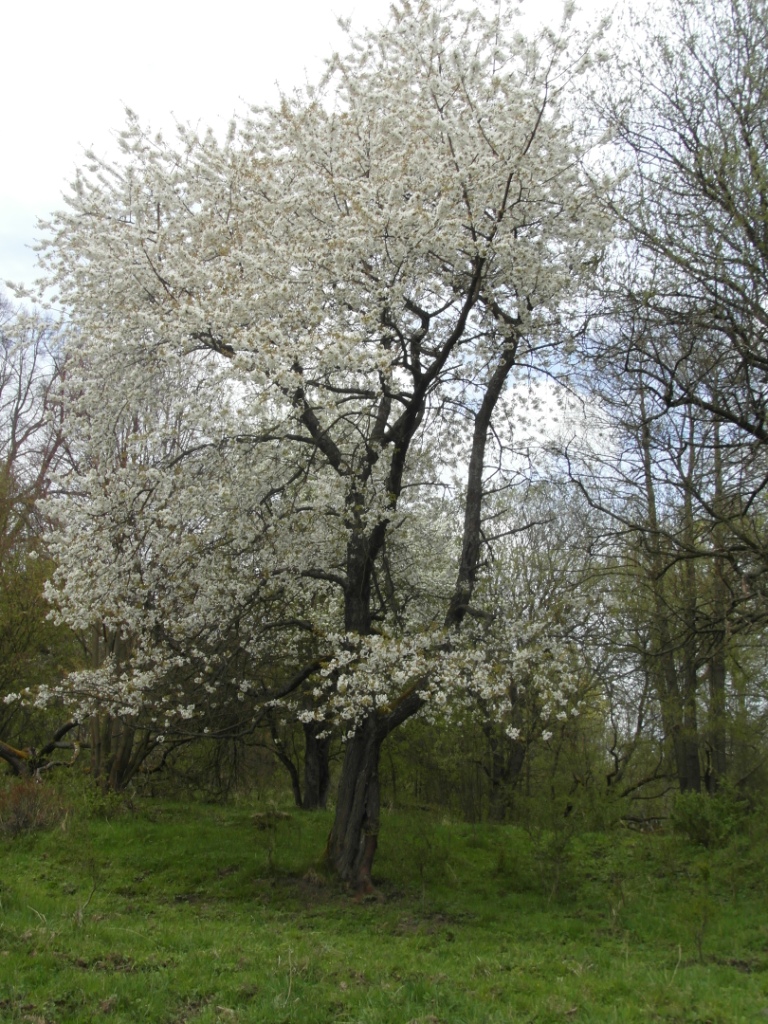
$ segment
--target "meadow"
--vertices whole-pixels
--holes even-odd
[[[755,816],[725,843],[708,849],[673,833],[643,834],[620,828],[598,833],[582,832],[567,820],[555,831],[456,821],[427,811],[385,814],[375,874],[378,894],[361,902],[323,872],[322,854],[331,816],[241,800],[225,805],[143,799],[133,803],[97,799],[65,804],[54,826],[0,838],[0,1020],[5,1024],[135,1024],[256,1024],[515,1024],[673,1022],[692,1024],[736,1024],[768,1019],[768,834]]]

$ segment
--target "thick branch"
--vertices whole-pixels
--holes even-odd
[[[481,538],[481,519],[483,492],[483,478],[488,431],[493,413],[506,381],[514,365],[517,348],[517,338],[506,346],[486,388],[482,403],[476,415],[468,474],[461,560],[455,588],[445,618],[446,628],[455,628],[460,626],[469,606],[476,580]]]

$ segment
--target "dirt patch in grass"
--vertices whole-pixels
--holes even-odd
[[[168,1024],[186,1024],[198,1017],[205,1008],[213,1000],[209,997],[205,998],[185,1000],[180,1006]]]
[[[55,955],[80,970],[128,974],[159,971],[168,968],[171,964],[167,961],[138,961],[128,956],[113,951],[104,955],[98,955],[91,957],[75,956],[59,953]]]
[[[758,959],[753,959],[749,960],[736,958],[710,957],[709,961],[720,966],[730,967],[742,973],[749,974],[768,970],[768,963]]]
[[[433,935],[442,933],[451,934],[450,929],[458,927],[472,915],[448,915],[441,913],[428,913],[421,915],[409,915],[402,918],[396,923],[393,929],[393,934],[402,936],[421,935]]]

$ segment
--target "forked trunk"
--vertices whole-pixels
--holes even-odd
[[[328,841],[327,856],[329,863],[338,875],[362,893],[373,891],[371,869],[377,846],[380,819],[379,760],[382,739],[375,716],[370,716],[353,737],[347,741],[339,787],[334,822]]]
[[[347,742],[334,821],[327,845],[327,859],[338,875],[362,893],[373,891],[371,871],[378,840],[380,813],[379,763],[381,743],[391,731],[417,712],[423,701],[417,687],[396,699],[387,715],[371,714]],[[476,581],[480,543],[484,458],[491,417],[515,362],[518,339],[516,322],[503,317],[507,330],[514,327],[514,335],[502,349],[475,418],[466,496],[461,560],[454,591],[444,618],[447,630],[459,629],[468,610]],[[371,586],[373,567],[384,543],[388,519],[381,519],[370,531],[365,523],[365,485],[379,453],[371,451],[369,462],[347,498],[349,537],[347,545],[345,600],[345,631],[363,636],[372,633]],[[392,450],[387,487],[392,511],[401,491],[407,450],[423,417],[426,388],[416,404],[404,412],[399,422],[397,442]],[[479,262],[475,282],[444,354],[461,338],[470,312],[476,301],[483,261]]]

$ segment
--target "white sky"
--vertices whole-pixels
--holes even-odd
[[[0,94],[4,98],[1,129],[3,158],[0,162],[0,279],[30,284],[34,277],[34,254],[29,247],[36,237],[36,220],[62,205],[62,196],[88,148],[107,155],[112,147],[112,134],[123,126],[126,105],[136,111],[145,125],[167,129],[176,120],[219,129],[248,103],[267,104],[277,97],[277,83],[287,90],[319,75],[324,58],[343,42],[336,17],[352,17],[353,28],[374,27],[386,18],[391,0],[220,0],[198,7],[190,0],[133,0],[125,5],[93,0],[8,0],[2,18],[3,50],[0,62]],[[560,24],[562,0],[520,0],[526,22]],[[579,6],[590,12],[597,6],[596,0],[580,0]]]

